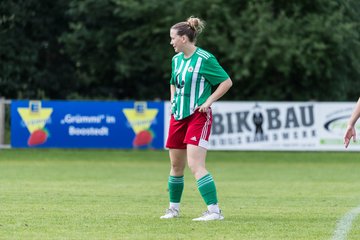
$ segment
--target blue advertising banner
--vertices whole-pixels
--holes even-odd
[[[133,148],[150,149],[163,149],[164,145],[164,102],[146,102],[124,101],[119,102],[105,101],[18,101],[14,100],[11,104],[11,146],[14,148],[85,148],[118,148],[129,149]]]

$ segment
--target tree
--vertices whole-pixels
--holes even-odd
[[[164,91],[168,92],[167,83],[164,79],[168,78],[170,53],[169,48],[167,48],[169,19],[162,14],[171,1],[156,1],[106,0],[102,1],[90,0],[83,1],[71,1],[68,13],[71,18],[71,30],[63,35],[61,39],[66,46],[66,50],[76,64],[76,75],[85,96],[90,97],[117,99],[147,99],[162,98]]]
[[[231,69],[231,74],[236,83],[232,91],[232,99],[275,100],[345,100],[353,97],[351,91],[354,86],[358,86],[357,79],[359,75],[359,59],[360,53],[358,23],[347,17],[347,10],[336,1],[319,0],[315,1],[276,1],[270,2],[250,1],[240,10],[232,7],[232,2],[221,11],[214,9],[212,14],[216,14],[216,24],[209,34],[216,37],[208,38],[211,44],[221,46],[222,57],[227,67]]]
[[[49,1],[41,0],[15,1],[3,0],[0,5],[0,11],[2,14],[0,24],[0,85],[1,93],[4,97],[11,98],[64,98],[71,89],[71,82],[73,82],[73,70],[72,65],[65,54],[61,51],[62,47],[58,40],[59,35],[67,29],[67,21],[64,13],[67,6],[67,1]]]
[[[234,86],[225,97],[230,100],[352,100],[358,96],[360,69],[360,19],[359,15],[360,3],[354,0],[274,0],[268,1],[248,0],[244,1],[230,0],[177,1],[137,0],[59,0],[49,1],[41,0],[15,1],[5,0],[0,3],[0,83],[1,95],[10,98],[34,98],[71,99],[78,98],[101,99],[132,99],[137,100],[168,99],[171,59],[174,53],[169,43],[169,29],[172,25],[193,15],[205,19],[207,23],[205,31],[198,40],[198,45],[213,53],[234,81]]]

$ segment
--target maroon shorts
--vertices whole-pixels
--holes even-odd
[[[204,113],[197,110],[190,116],[180,120],[175,120],[173,116],[171,115],[169,130],[168,136],[166,144],[166,148],[175,149],[186,149],[187,144],[190,144],[202,147],[206,149],[208,148],[208,142],[210,134],[212,122],[212,113],[210,108],[208,112]]]

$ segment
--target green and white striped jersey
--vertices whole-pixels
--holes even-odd
[[[172,60],[172,74],[170,84],[175,86],[176,91],[172,103],[172,113],[175,119],[179,120],[187,117],[194,113],[195,108],[203,104],[211,94],[212,85],[216,85],[228,79],[228,75],[220,65],[214,56],[210,53],[200,48],[197,48],[193,55],[189,58],[185,58],[183,53],[179,53],[174,56]]]

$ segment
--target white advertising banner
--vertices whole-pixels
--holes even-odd
[[[213,121],[210,139],[210,150],[276,150],[315,151],[319,150],[340,151],[345,150],[343,143],[343,138],[347,123],[352,111],[355,106],[355,102],[244,102],[224,102],[220,101],[213,104],[212,108],[213,116]],[[165,141],[167,137],[170,112],[170,106],[168,102],[165,107]],[[360,151],[360,144],[352,142],[348,148],[348,151]],[[360,128],[356,129],[360,134]]]
[[[346,130],[348,121],[354,108],[355,108],[356,102],[350,103],[328,102],[324,102],[322,103],[317,103],[315,115],[319,130],[318,133],[318,142],[317,149],[322,150],[345,150],[344,146],[344,142],[343,138]],[[352,142],[349,145],[347,150],[354,151],[360,151],[360,144]],[[360,130],[360,125],[356,125],[356,129],[358,133]]]

